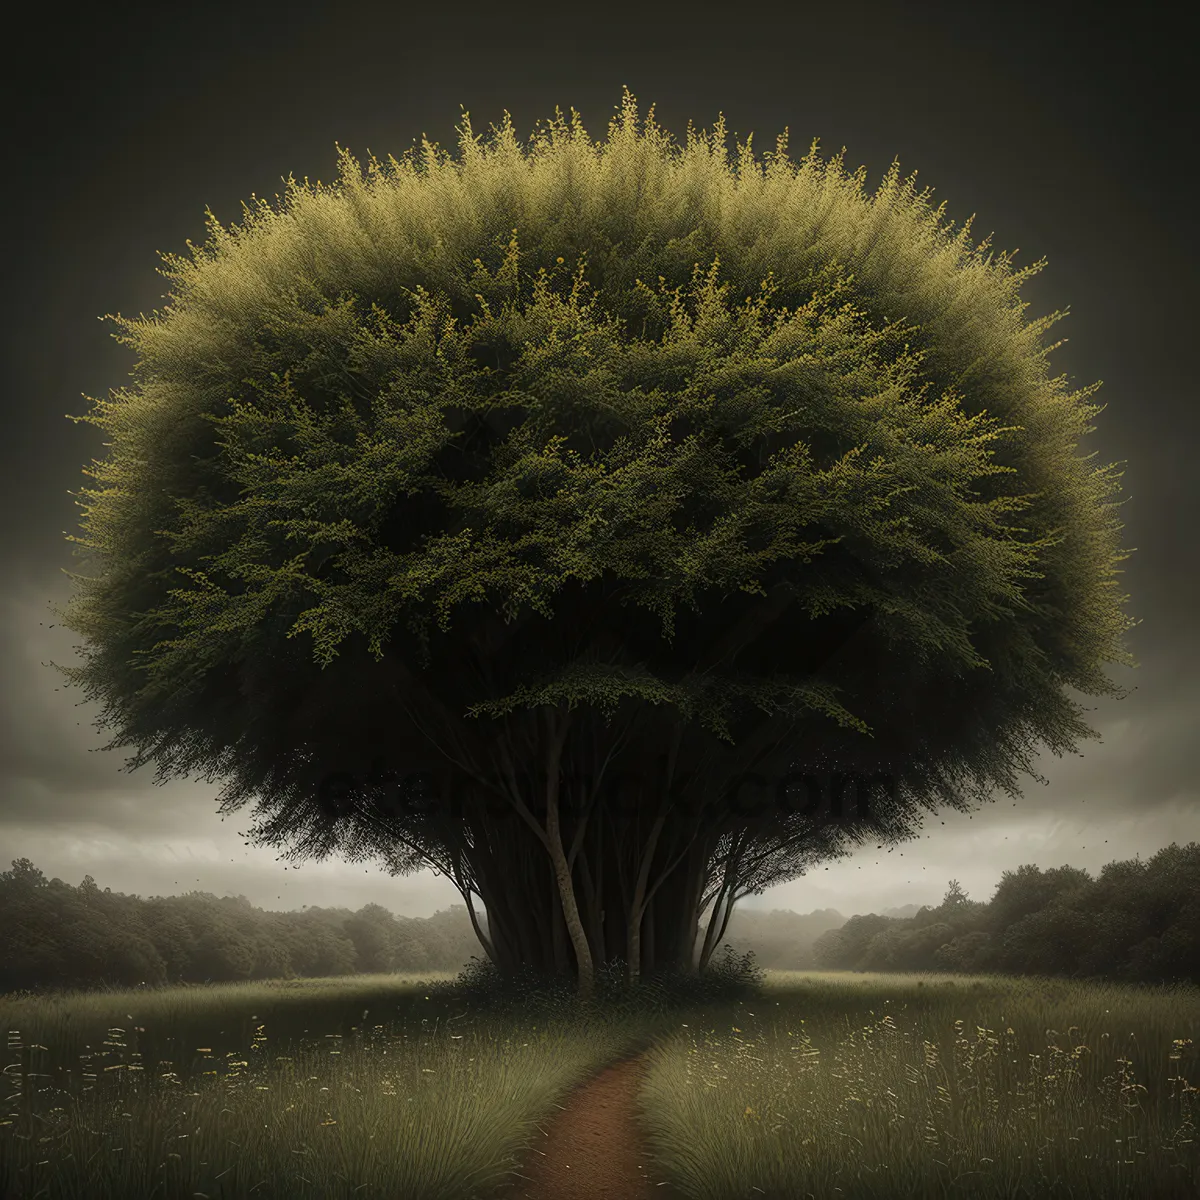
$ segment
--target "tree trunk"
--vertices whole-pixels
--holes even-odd
[[[641,930],[647,903],[647,885],[658,842],[671,805],[675,766],[683,731],[682,723],[677,723],[674,728],[660,797],[659,810],[642,852],[629,915],[627,973],[627,982],[631,987],[637,983],[641,975],[642,963]]]
[[[692,847],[684,863],[685,869],[682,885],[684,890],[677,912],[678,925],[673,940],[675,951],[674,965],[689,974],[697,973],[696,944],[705,885],[704,868],[707,862],[707,844],[697,844]]]
[[[546,752],[546,835],[558,889],[558,893],[572,947],[575,952],[578,977],[577,995],[583,1001],[591,1000],[594,994],[594,966],[587,938],[578,909],[571,872],[561,838],[559,803],[562,752],[570,722],[570,710],[556,718],[553,710],[547,717],[550,736]]]
[[[599,966],[607,961],[603,923],[604,911],[602,906],[603,894],[599,887],[593,883],[587,853],[580,856],[581,885],[587,906],[589,943],[591,947],[594,961]]]
[[[558,870],[539,842],[536,853],[524,858],[520,872],[510,867],[510,885],[494,899],[497,907],[487,910],[489,931],[502,973],[508,974],[522,964],[548,974],[556,969],[550,916],[569,934],[570,928],[564,919]],[[704,893],[704,848],[693,846],[651,896],[647,887],[641,935],[637,940],[636,976],[662,968],[696,972],[697,935],[701,933],[699,903]],[[617,865],[623,844],[625,860],[629,859],[628,842],[605,832],[601,871],[605,886],[580,884],[579,894],[589,896],[585,907],[575,909],[594,973],[596,962],[625,960],[628,975],[630,945],[629,902],[618,885]],[[674,855],[660,836],[657,859],[651,873],[662,868],[662,860]],[[500,861],[488,867],[505,864],[506,847],[482,848],[476,854],[496,855]],[[578,863],[580,878],[592,871],[581,855]],[[576,894],[574,881],[569,880],[571,898]],[[568,944],[574,949],[575,940],[568,937]],[[538,929],[547,931],[544,940]]]
[[[657,962],[656,955],[656,921],[657,913],[656,906],[658,895],[651,897],[647,904],[644,916],[643,958],[642,969],[643,974],[648,974],[654,971]]]
[[[567,974],[570,970],[570,964],[568,959],[566,930],[562,915],[561,907],[557,902],[557,897],[554,877],[549,880],[551,887],[551,905],[550,918],[552,923],[553,937],[553,951],[554,969],[556,974]]]
[[[490,961],[494,964],[498,965],[497,953],[490,939],[482,931],[473,906],[470,888],[463,893],[472,927]]]
[[[628,913],[628,937],[626,978],[630,987],[637,984],[641,971],[641,928],[646,906],[646,887],[655,848],[665,820],[665,815],[661,813],[656,818],[646,845],[642,853],[641,863]]]
[[[480,943],[491,962],[498,965],[497,953],[490,939],[482,931],[474,909],[472,898],[473,891],[465,882],[460,864],[456,861],[454,865],[454,881],[465,902],[472,927]]]
[[[727,907],[727,899],[730,895],[724,883],[714,902],[700,954],[698,969],[702,974],[706,968],[719,938],[716,932],[722,918],[723,909]]]
[[[707,954],[701,956],[700,971],[705,970],[711,957],[712,952],[724,936],[735,904],[740,897],[736,891],[731,891],[728,895],[726,900],[725,909],[720,928]]]
[[[568,775],[567,730],[575,714],[545,708],[536,715],[543,736],[501,750],[506,797],[513,797],[513,819],[486,818],[484,805],[495,806],[485,787],[463,798],[478,820],[478,834],[460,852],[487,912],[488,934],[498,969],[506,976],[525,966],[547,976],[564,968],[564,943],[567,974],[574,970],[580,996],[594,996],[596,964],[623,960],[629,981],[660,969],[697,972],[697,939],[702,933],[701,906],[715,884],[708,866],[721,839],[714,813],[689,807],[676,809],[669,787],[649,829],[637,827],[636,804],[630,817],[602,791],[593,812],[583,803],[590,789],[563,780]],[[529,744],[540,741],[538,784],[546,801],[545,813],[531,811],[520,798],[529,794],[529,782],[518,786],[514,752],[529,761]],[[717,939],[741,862],[726,862],[723,889],[709,932]],[[581,800],[573,804],[563,802],[568,787],[576,788]],[[663,784],[661,768],[647,777],[656,791]]]

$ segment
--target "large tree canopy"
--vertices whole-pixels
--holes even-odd
[[[559,116],[523,151],[508,119],[484,148],[465,117],[457,163],[432,146],[364,174],[346,150],[337,186],[289,186],[278,212],[264,202],[230,233],[208,212],[212,245],[166,259],[178,289],[161,317],[119,321],[139,356],[134,383],[85,417],[111,434],[78,541],[101,573],[82,577],[61,619],[86,638],[84,666],[59,669],[105,705],[101,720],[159,774],[224,775],[223,813],[256,799],[257,838],[297,855],[382,856],[395,873],[433,864],[487,908],[486,952],[505,970],[521,962],[574,972],[588,994],[596,964],[624,958],[629,972],[703,965],[735,900],[864,841],[914,837],[923,813],[1015,790],[1039,743],[1060,753],[1093,734],[1065,690],[1117,694],[1102,664],[1125,661],[1116,474],[1074,453],[1097,408],[1047,374],[1041,335],[1063,312],[1026,324],[1017,287],[1045,261],[1020,271],[948,229],[894,163],[873,198],[835,160],[788,161],[785,134],[762,166],[746,143],[729,162],[723,121],[679,150],[627,95],[603,145]],[[808,811],[775,783],[789,771],[887,782],[842,820],[828,803]],[[731,799],[749,771],[769,785],[758,814]],[[712,919],[697,959],[698,918],[712,904]]]

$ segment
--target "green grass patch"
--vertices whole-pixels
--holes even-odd
[[[693,1200],[935,1197],[1030,1198],[1200,1197],[1200,1097],[1193,1083],[1200,1082],[1200,989],[1078,984],[1059,980],[881,974],[769,972],[762,1000],[738,1004],[729,1023],[683,1024],[653,1050],[638,1106],[660,1173]]]
[[[495,1013],[454,997],[449,977],[356,976],[351,978],[45,997],[0,997],[0,1023],[7,1036],[4,1104],[0,1110],[0,1196],[102,1200],[257,1197],[455,1200],[487,1194],[511,1177],[538,1128],[572,1088],[606,1064],[668,1032],[663,1016],[593,1012],[585,1021],[560,1013],[550,999]]]
[[[649,1063],[637,1105],[657,1173],[693,1200],[933,1197],[1194,1197],[1200,1194],[1199,1116],[1200,989],[1086,985],[1045,979],[771,972],[756,999],[669,997],[648,987],[639,1002],[601,1003],[582,1011],[562,991],[495,996],[448,976],[377,976],[48,997],[0,997],[0,1018],[8,1043],[0,1121],[0,1186],[5,1196],[104,1200],[376,1197],[380,1200],[485,1200],[513,1177],[538,1131],[575,1086],[628,1052],[646,1051]]]

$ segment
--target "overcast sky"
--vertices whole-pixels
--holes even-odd
[[[220,785],[184,780],[155,788],[152,768],[122,773],[127,750],[97,751],[112,736],[92,728],[97,712],[45,662],[72,663],[77,635],[56,627],[47,604],[66,601],[75,560],[63,534],[78,533],[81,467],[105,453],[102,430],[65,419],[126,382],[135,360],[103,313],[148,314],[166,303],[158,253],[204,243],[206,204],[225,226],[242,219],[240,201],[283,193],[282,178],[336,179],[335,140],[359,157],[400,155],[423,135],[454,150],[461,105],[482,133],[508,109],[523,142],[539,121],[576,107],[594,141],[602,138],[625,85],[677,140],[725,115],[732,145],[752,131],[760,155],[787,126],[794,161],[816,135],[825,159],[845,146],[848,169],[865,163],[872,192],[896,155],[957,224],[976,213],[972,233],[1027,265],[1045,255],[1049,266],[1023,288],[1027,320],[1070,305],[1049,364],[1077,389],[1101,378],[1099,427],[1084,448],[1103,462],[1127,460],[1124,545],[1137,548],[1122,580],[1141,625],[1128,638],[1140,669],[1110,668],[1117,682],[1138,687],[1126,700],[1089,701],[1104,743],[1082,742],[1083,758],[1044,756],[1021,801],[999,800],[976,814],[927,818],[924,836],[886,854],[870,849],[746,902],[748,906],[864,912],[907,903],[936,903],[953,877],[976,899],[988,899],[1003,870],[1025,863],[1087,867],[1200,838],[1197,779],[1190,756],[1200,714],[1196,446],[1200,443],[1194,368],[1197,274],[1193,197],[1187,192],[1193,146],[1190,49],[1196,36],[1090,10],[1086,24],[1047,5],[790,5],[762,21],[731,22],[727,5],[681,19],[644,6],[494,5],[385,6],[344,3],[315,18],[302,5],[92,6],[68,21],[46,4],[25,11],[41,28],[22,41],[5,108],[5,406],[0,604],[0,870],[21,855],[74,886],[89,872],[101,887],[145,896],[201,889],[283,909],[377,902],[397,913],[426,916],[460,898],[431,872],[393,880],[374,867],[330,862],[285,869],[272,850],[245,847],[250,809],[223,820],[215,813]]]

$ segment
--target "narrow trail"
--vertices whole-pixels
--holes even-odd
[[[635,1100],[645,1063],[639,1056],[622,1058],[574,1090],[528,1151],[519,1170],[521,1176],[497,1192],[495,1200],[688,1200],[679,1192],[651,1174],[642,1138],[635,1119]]]

